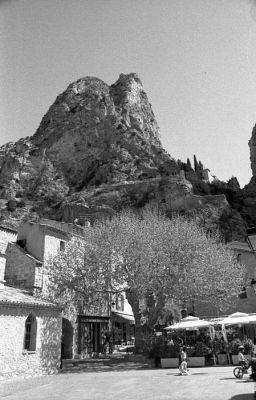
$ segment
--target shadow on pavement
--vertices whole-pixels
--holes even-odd
[[[207,373],[203,373],[197,372],[199,373],[195,372],[197,373],[191,373],[191,375],[210,375]]]
[[[229,399],[232,400],[251,400],[255,399],[255,398],[254,394],[241,394],[233,396]]]
[[[131,370],[135,370],[139,371],[146,370],[153,370],[158,368],[152,368],[147,365],[137,365],[117,364],[117,365],[93,367],[85,368],[74,367],[69,369],[65,369],[60,371],[60,374],[77,374],[82,373],[101,372],[121,372]]]
[[[250,379],[238,379],[233,377],[230,377],[226,378],[219,378],[219,380],[233,380],[237,383],[250,383],[254,382]]]

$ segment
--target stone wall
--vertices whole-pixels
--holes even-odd
[[[18,232],[17,241],[23,241],[27,251],[35,257],[41,261],[43,261],[44,255],[44,227],[38,224],[36,224],[32,222],[26,222],[19,227]]]
[[[16,233],[13,231],[8,230],[4,228],[0,227],[0,253],[5,254],[7,247],[8,243],[10,242],[14,242],[16,241],[17,233]]]
[[[0,380],[16,377],[31,377],[46,374],[52,374],[58,372],[60,367],[61,347],[62,320],[61,315],[61,311],[51,308],[42,308],[37,306],[31,307],[23,305],[7,305],[0,302]],[[24,344],[25,322],[28,315],[33,311],[37,320],[37,327],[36,350],[32,352],[24,351]]]
[[[23,249],[18,246],[17,244],[9,243],[7,250],[7,257],[5,270],[5,274],[4,278],[8,283],[17,287],[31,288],[35,286],[41,287],[42,276],[43,270],[42,264],[32,257],[25,253]]]
[[[44,250],[45,248],[44,255],[44,261],[46,261],[49,257],[53,257],[57,255],[59,253],[60,249],[60,243],[62,242],[66,242],[66,237],[63,235],[59,235],[59,237],[54,236],[45,234]]]
[[[6,256],[2,254],[0,254],[0,281],[4,280],[5,269],[6,261]]]

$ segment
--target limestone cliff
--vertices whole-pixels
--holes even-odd
[[[249,141],[250,157],[252,173],[253,177],[256,177],[256,125],[255,125],[252,131],[252,135],[250,140]]]
[[[116,83],[110,86],[98,78],[92,77],[82,78],[71,84],[55,101],[44,116],[39,127],[33,136],[0,147],[0,208],[2,221],[8,220],[12,224],[19,223],[22,218],[30,218],[45,217],[73,222],[104,215],[108,215],[125,207],[141,207],[150,202],[159,206],[167,213],[175,211],[200,210],[217,222],[222,214],[229,206],[224,196],[196,196],[193,192],[191,183],[187,180],[178,163],[163,149],[160,141],[159,128],[141,82],[135,72],[127,75],[121,74]]]

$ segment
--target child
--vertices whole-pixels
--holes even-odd
[[[179,367],[180,375],[189,375],[187,368],[187,362],[186,347],[183,347],[183,348],[180,354],[180,363]]]
[[[243,352],[244,348],[243,346],[239,346],[239,350],[238,357],[239,365],[246,369],[248,368],[248,363],[244,356]]]

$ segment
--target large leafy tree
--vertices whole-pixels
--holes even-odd
[[[195,220],[177,216],[169,219],[157,211],[146,208],[142,213],[138,214],[127,211],[123,212],[109,220],[98,222],[93,226],[86,228],[84,238],[75,238],[67,245],[66,250],[48,262],[49,270],[49,295],[60,301],[69,309],[77,310],[83,301],[85,312],[90,312],[90,306],[100,312],[113,292],[124,291],[134,313],[136,328],[136,347],[142,348],[145,339],[151,332],[166,304],[171,302],[182,307],[194,304],[210,304],[220,311],[227,309],[237,296],[244,284],[244,269],[237,262],[233,255],[219,239],[217,235],[208,236]]]

